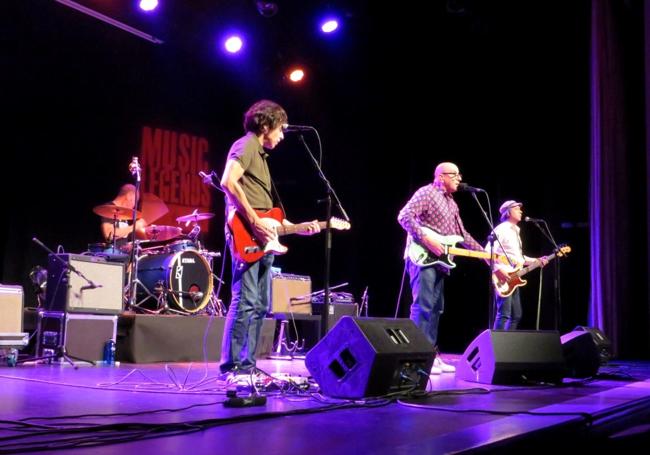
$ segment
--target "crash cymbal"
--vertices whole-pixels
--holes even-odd
[[[150,225],[145,228],[146,235],[149,240],[160,241],[172,239],[181,235],[182,229],[178,227],[172,226],[166,226]]]
[[[110,204],[106,204],[102,205],[99,205],[93,208],[94,213],[105,218],[121,220],[128,220],[133,218],[133,209],[127,207],[123,207]],[[140,211],[136,211],[136,218],[140,218],[142,215]]]
[[[192,222],[192,221],[196,222],[209,219],[215,216],[213,215],[215,214],[207,212],[203,213],[198,213],[196,209],[192,213],[184,216],[176,217],[176,221],[180,223],[183,222]]]

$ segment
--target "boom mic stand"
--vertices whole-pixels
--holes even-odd
[[[299,138],[313,162],[315,166],[319,176],[324,183],[327,189],[327,197],[320,202],[326,202],[326,217],[325,240],[324,290],[324,298],[320,324],[320,340],[326,335],[328,330],[328,317],[330,309],[330,285],[329,287],[330,275],[331,247],[332,240],[331,231],[332,198],[334,198],[339,209],[344,219],[349,223],[350,220],[339,199],[326,176],[324,174],[320,163],[314,156],[304,138],[303,134],[299,134]],[[313,131],[317,136],[320,144],[320,138],[316,129],[311,126],[306,128]]]
[[[94,362],[89,360],[69,355],[66,351],[64,340],[65,321],[60,320],[56,350],[51,355],[47,355],[20,360],[15,363],[24,363],[30,361],[46,360],[62,358],[64,360],[76,369],[79,368],[75,364],[73,360],[89,363],[94,366]],[[54,258],[62,264],[65,269],[73,272],[89,284],[85,286],[81,288],[94,289],[101,287],[103,286],[100,284],[96,284],[85,276],[82,272],[69,263],[60,258],[57,254],[35,237],[31,240],[37,244],[49,253],[50,257]],[[43,327],[39,325],[41,331]],[[41,338],[43,334],[38,337]]]

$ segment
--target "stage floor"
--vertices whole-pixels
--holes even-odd
[[[507,451],[528,447],[551,448],[622,446],[640,438],[647,442],[649,433],[639,434],[650,420],[650,362],[619,362],[601,367],[598,377],[586,381],[567,380],[560,386],[495,386],[457,380],[453,374],[432,375],[428,388],[432,393],[424,399],[365,402],[350,402],[325,398],[318,395],[277,390],[269,392],[266,406],[224,408],[226,384],[218,378],[218,364],[123,364],[116,366],[78,366],[77,370],[66,364],[25,364],[0,368],[0,394],[2,429],[0,433],[0,453],[76,447],[74,454],[153,453],[262,453],[266,454],[365,453],[443,453]],[[260,360],[259,367],[271,374],[290,375],[296,382],[309,375],[302,360]],[[452,364],[458,356],[446,355]]]

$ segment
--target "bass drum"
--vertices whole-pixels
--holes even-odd
[[[167,304],[172,308],[176,308],[188,313],[195,313],[203,309],[209,302],[213,289],[212,273],[209,265],[203,256],[194,250],[187,250],[168,254],[154,254],[142,256],[139,260],[137,276],[140,281],[153,295],[163,290],[167,292]],[[138,287],[138,297],[143,299],[147,296],[146,292]]]

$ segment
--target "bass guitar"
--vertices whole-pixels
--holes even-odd
[[[540,268],[542,264],[541,260],[536,262],[526,267],[521,266],[517,267],[512,271],[508,273],[508,279],[502,282],[493,272],[492,279],[496,293],[503,298],[510,296],[517,288],[527,284],[527,280],[523,280],[521,277],[533,270]],[[565,256],[572,251],[570,246],[562,246],[554,253],[543,257],[544,260],[548,262],[556,258]]]

